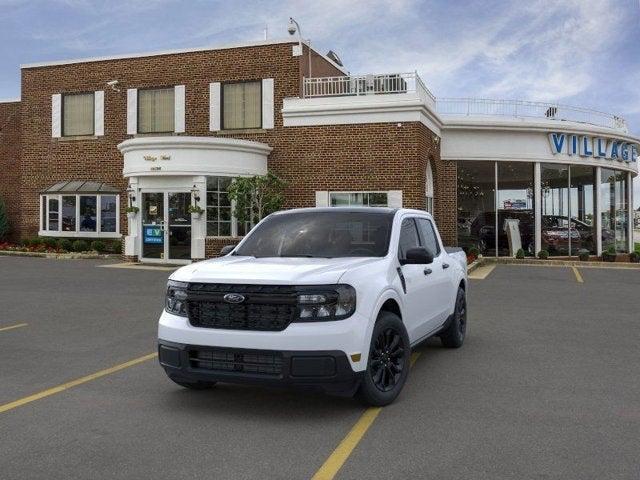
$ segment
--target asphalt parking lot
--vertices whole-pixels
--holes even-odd
[[[102,261],[65,261],[0,256],[0,479],[167,479],[188,478],[244,479],[310,479],[316,474],[366,410],[353,400],[300,392],[229,385],[202,392],[187,391],[169,382],[154,357],[157,318],[162,308],[167,271],[101,268]],[[469,330],[465,345],[459,350],[444,350],[435,339],[422,346],[403,393],[394,404],[381,410],[360,441],[352,445],[336,479],[468,478],[473,479],[640,479],[640,270],[579,269],[581,283],[571,268],[498,266],[484,280],[472,280],[469,299]]]

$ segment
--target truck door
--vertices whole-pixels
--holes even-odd
[[[432,292],[432,303],[427,307],[433,310],[434,315],[431,321],[423,324],[418,330],[420,336],[424,336],[445,322],[452,310],[455,299],[453,292],[457,292],[451,281],[451,275],[448,269],[450,268],[448,256],[442,249],[433,225],[429,219],[425,218],[417,218],[416,220],[422,245],[433,255],[434,261],[429,267],[431,271],[428,275]]]
[[[436,300],[434,288],[434,277],[429,271],[433,271],[433,264],[427,265],[406,264],[399,267],[404,278],[405,287],[403,320],[407,329],[411,343],[418,340],[425,326],[435,323],[435,316],[439,309],[433,307]],[[398,260],[404,259],[407,249],[423,246],[418,231],[415,218],[409,217],[402,220],[398,250]]]

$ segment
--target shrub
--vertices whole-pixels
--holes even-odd
[[[631,251],[629,258],[630,258],[630,262],[635,263],[640,263],[640,252],[636,251],[632,252]]]
[[[516,253],[516,258],[519,259],[524,259],[525,257],[525,253],[523,249],[521,247]]]
[[[114,253],[116,254],[120,254],[122,250],[122,242],[119,240],[113,240],[109,245],[109,251]]]
[[[545,260],[549,257],[549,253],[548,251],[543,249],[544,250],[539,251],[537,256],[538,256],[539,259]]]
[[[617,254],[615,246],[611,245],[610,245],[602,255],[602,258],[604,261],[613,262],[616,260]]]
[[[31,244],[31,239],[27,238],[25,238],[21,240],[21,245],[24,247],[29,247]]]
[[[2,198],[0,198],[0,241],[4,240],[9,235],[10,227],[6,210],[6,206]]]
[[[58,241],[54,238],[48,237],[44,237],[46,238],[43,238],[41,243],[48,248],[56,248],[58,245]]]
[[[35,237],[30,240],[29,241],[30,246],[34,247],[38,247],[38,246],[43,244],[43,239],[39,237]]]
[[[91,249],[96,251],[99,252],[104,252],[106,248],[104,241],[96,240],[91,242]]]
[[[77,240],[73,242],[72,247],[75,252],[82,252],[87,251],[89,247],[86,241],[82,240]]]
[[[584,261],[588,261],[590,257],[590,253],[588,250],[584,249],[580,249],[578,252],[578,254],[579,260]]]
[[[68,252],[72,251],[73,245],[72,247],[72,243],[69,239],[63,238],[58,241],[58,247],[62,250],[64,250]]]
[[[476,247],[471,247],[468,252],[468,255],[471,256],[478,257],[480,253],[479,249]]]

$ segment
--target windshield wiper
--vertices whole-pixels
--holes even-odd
[[[333,258],[333,257],[317,255],[305,254],[291,254],[289,255],[280,255],[279,258]]]

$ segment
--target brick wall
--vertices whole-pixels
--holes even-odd
[[[287,207],[315,206],[315,190],[403,190],[403,204],[408,207],[425,209],[426,160],[432,158],[435,181],[437,220],[447,243],[455,239],[455,164],[440,161],[438,143],[431,132],[419,122],[299,127],[283,127],[281,111],[284,97],[298,97],[307,57],[292,57],[291,43],[217,50],[22,69],[22,90],[20,194],[22,207],[18,226],[22,235],[32,235],[38,231],[38,193],[56,182],[75,179],[102,181],[122,189],[121,206],[126,205],[127,181],[122,177],[123,159],[116,145],[132,136],[126,134],[126,89],[179,85],[186,85],[186,136],[225,136],[263,142],[274,148],[269,158],[269,168],[288,182],[285,194]],[[209,132],[209,82],[275,78],[275,128],[267,130]],[[105,136],[87,139],[51,139],[51,94],[105,90]],[[313,75],[342,75],[340,71],[320,57],[313,56]],[[210,238],[206,242],[206,256],[216,255],[221,247],[238,240]],[[120,93],[105,86],[109,80],[119,80]],[[121,233],[126,234],[127,216],[122,212]]]
[[[19,159],[20,151],[20,102],[2,102],[0,106],[0,196],[4,201],[6,205],[11,231],[9,235],[9,239],[15,239],[18,233],[20,201],[18,188],[20,181]]]

